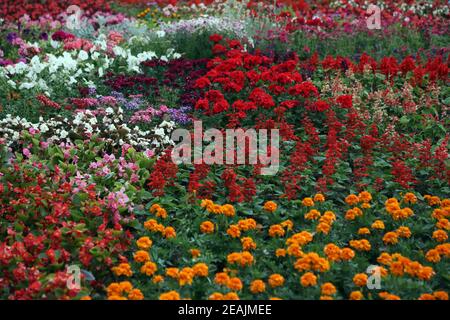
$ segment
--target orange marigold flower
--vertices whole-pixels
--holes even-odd
[[[224,295],[223,294],[218,292],[215,292],[211,294],[208,298],[208,300],[222,300],[224,299]]]
[[[110,296],[119,296],[122,294],[123,290],[120,285],[119,283],[111,283],[106,289],[107,295]]]
[[[358,197],[362,202],[367,203],[371,201],[372,200],[372,196],[369,192],[365,191],[364,191],[360,193],[359,193]]]
[[[304,215],[306,216],[304,216],[306,220],[316,220],[320,218],[321,217],[321,213],[317,210],[315,209],[313,209],[311,210]]]
[[[358,196],[354,194],[351,194],[345,198],[345,202],[349,205],[356,205],[360,200]]]
[[[427,266],[428,267],[423,267],[419,269],[417,276],[419,279],[426,280],[430,280],[431,278],[434,274],[434,272],[432,268]]]
[[[327,234],[329,233],[331,229],[331,225],[327,223],[321,222],[316,226],[316,231],[319,233]]]
[[[325,196],[323,194],[319,193],[317,193],[314,197],[314,201],[320,202],[324,202],[325,200]]]
[[[230,278],[226,285],[231,290],[236,291],[240,291],[243,287],[242,281],[237,277],[232,277],[234,278]]]
[[[172,238],[176,237],[176,232],[174,228],[169,226],[164,229],[163,234],[164,237],[170,239],[168,238]]]
[[[221,285],[226,285],[230,279],[227,273],[223,272],[218,272],[220,273],[216,273],[215,278],[215,283]]]
[[[433,239],[434,239],[439,242],[444,242],[448,240],[448,236],[446,231],[442,230],[437,230],[433,232]]]
[[[351,240],[349,243],[351,247],[357,250],[362,251],[370,251],[371,247],[371,246],[370,242],[366,239],[362,239],[360,240]]]
[[[122,275],[126,276],[131,277],[133,273],[131,269],[131,266],[127,263],[120,263],[118,266],[114,267],[111,269],[113,273],[117,276],[121,276]]]
[[[369,229],[364,227],[365,228],[361,228],[358,230],[358,234],[361,235],[368,235],[370,234],[370,230]]]
[[[276,249],[275,253],[276,257],[285,257],[287,252],[286,251],[285,249],[279,248],[277,249]]]
[[[225,216],[229,217],[233,217],[235,214],[235,208],[230,204],[226,204],[221,206],[221,211]]]
[[[151,219],[144,222],[144,227],[149,230],[153,232],[164,232],[164,226],[160,224],[155,220],[153,219]]]
[[[396,231],[399,237],[406,238],[410,238],[411,236],[411,232],[409,228],[405,226],[400,226]]]
[[[266,201],[264,205],[264,209],[269,212],[273,212],[276,211],[277,207],[277,204],[275,202],[271,201]]]
[[[185,267],[179,272],[178,277],[179,285],[182,286],[187,285],[191,285],[195,274],[194,269],[189,267]]]
[[[363,273],[358,273],[360,274],[356,274],[353,278],[353,281],[356,286],[360,286],[361,287],[366,285],[367,283],[368,276],[367,275]]]
[[[435,296],[431,294],[425,293],[426,294],[422,294],[418,299],[419,300],[436,300]]]
[[[372,208],[370,207],[372,206],[368,203],[364,202],[361,206],[361,208],[366,209]]]
[[[135,252],[133,257],[136,262],[142,263],[150,260],[150,257],[148,252],[143,250],[138,250],[140,251]]]
[[[178,292],[174,291],[168,291],[170,292],[163,293],[159,296],[159,300],[180,300],[180,296]]]
[[[354,291],[350,293],[349,299],[352,300],[362,300],[364,298],[362,292],[358,291]]]
[[[405,203],[409,203],[414,204],[417,202],[417,197],[412,193],[409,192],[404,195],[403,200]]]
[[[320,296],[319,300],[334,300],[332,296],[329,296],[324,295]]]
[[[213,233],[215,228],[214,224],[210,221],[205,221],[201,223],[200,227],[200,231],[203,233]]]
[[[450,223],[448,219],[444,218],[440,219],[439,220],[436,224],[436,228],[440,229],[449,230],[450,230]]]
[[[144,299],[144,295],[142,293],[139,289],[132,289],[128,295],[128,299],[133,300],[142,300]]]
[[[383,242],[386,244],[394,244],[398,243],[398,234],[395,232],[387,232],[383,237]]]
[[[233,292],[230,292],[228,293],[223,296],[223,300],[239,300],[239,295],[238,297],[237,293]]]
[[[250,291],[254,294],[260,293],[264,292],[266,287],[264,282],[262,280],[258,279],[253,281],[252,281],[250,285]]]
[[[93,299],[89,296],[84,296],[79,299],[84,301],[87,300],[91,300]]]
[[[243,250],[249,250],[256,249],[256,244],[251,237],[245,237],[241,239],[241,243],[243,248]]]
[[[389,253],[383,252],[377,259],[378,262],[385,265],[390,265],[392,261],[392,257],[388,254]]]
[[[201,251],[198,249],[192,248],[194,249],[190,249],[190,252],[193,258],[196,258],[200,256],[201,255]]]
[[[270,286],[274,288],[274,287],[278,287],[283,285],[285,281],[284,277],[282,275],[278,274],[273,274],[269,276],[268,282]]]
[[[343,248],[340,253],[340,259],[345,260],[343,261],[348,261],[354,258],[355,257],[355,253],[352,249],[348,248]]]
[[[308,197],[307,197],[302,200],[302,204],[307,207],[309,207],[314,206],[314,202],[312,198]]]
[[[152,245],[152,240],[148,237],[144,236],[146,237],[142,237],[137,240],[136,243],[139,248],[144,250],[148,250]]]
[[[300,278],[300,282],[302,286],[306,287],[311,286],[315,286],[317,283],[317,278],[313,273],[309,272],[307,272]]]
[[[238,226],[241,231],[246,231],[255,229],[257,224],[255,220],[251,218],[246,219],[240,220],[238,222]]]
[[[382,230],[386,228],[385,227],[384,222],[380,220],[376,220],[371,226],[372,229],[378,229]]]
[[[179,275],[179,270],[178,268],[170,267],[168,268],[166,268],[166,274],[167,276],[172,278],[177,279]]]
[[[164,277],[161,275],[156,275],[152,277],[152,282],[156,284],[157,283],[163,282],[164,281]]]
[[[204,263],[198,263],[193,266],[193,269],[195,276],[203,277],[207,277],[208,275],[208,266]]]
[[[438,251],[439,250],[434,249],[431,249],[426,253],[425,258],[430,262],[436,263],[439,262],[441,259],[440,255]]]
[[[269,231],[269,236],[272,237],[281,237],[285,235],[285,231],[281,225],[277,224],[275,225],[270,226]]]
[[[241,233],[240,228],[236,225],[230,225],[230,226],[227,230],[227,234],[233,238],[235,238],[240,237]]]
[[[330,261],[337,261],[340,259],[341,253],[341,249],[336,245],[332,243],[330,243],[325,246],[323,251]]]
[[[290,220],[285,220],[287,221],[283,221],[281,224],[282,227],[287,229],[288,230],[292,230],[293,226],[293,222]]]
[[[161,206],[158,204],[153,204],[149,209],[150,213],[154,213],[159,209],[161,209]]]
[[[147,262],[140,268],[141,273],[148,275],[146,276],[151,276],[157,271],[157,267],[155,263],[151,262]]]
[[[162,218],[162,219],[166,219],[167,217],[167,211],[163,208],[159,208],[156,212],[156,216]]]
[[[326,282],[328,283],[324,283],[321,287],[321,294],[326,296],[330,296],[335,294],[337,292],[336,287],[330,282]]]
[[[436,299],[439,300],[449,300],[449,296],[447,292],[443,291],[435,291],[433,294]]]

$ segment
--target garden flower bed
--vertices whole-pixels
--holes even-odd
[[[0,4],[0,271],[0,299],[220,300],[255,299],[447,300],[450,287],[450,221],[450,116],[448,7],[447,1],[408,1],[408,5],[385,0],[380,8],[380,29],[368,28],[368,6],[362,1],[264,1],[149,1],[133,0],[102,1],[48,0],[41,2],[15,0]],[[252,145],[252,131],[259,140],[262,132],[271,134],[270,144]],[[174,159],[183,131],[184,162]],[[236,134],[236,150],[225,141],[229,132]]]

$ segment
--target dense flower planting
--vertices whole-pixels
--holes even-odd
[[[137,0],[93,1],[57,0],[31,1],[3,1],[0,7],[0,286],[0,299],[57,299],[164,300],[201,299],[220,300],[253,299],[447,300],[450,289],[450,221],[449,97],[448,8],[447,1],[382,1],[380,29],[367,28],[368,4],[364,1],[208,1]],[[274,175],[262,175],[267,163],[246,161],[238,164],[212,164],[205,158],[192,164],[175,162],[171,157],[178,128],[193,131],[198,120],[204,128],[224,133],[229,129],[280,130],[278,170]],[[241,155],[214,140],[215,149],[237,158]],[[250,157],[249,147],[238,151]]]

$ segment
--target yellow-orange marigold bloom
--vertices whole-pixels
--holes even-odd
[[[351,240],[349,243],[351,247],[357,250],[362,251],[370,251],[371,247],[371,246],[370,242],[366,239],[362,239],[360,240]]]
[[[144,295],[142,293],[139,289],[132,289],[128,295],[128,299],[133,300],[142,300],[144,299]]]
[[[409,228],[405,226],[400,226],[396,231],[399,237],[406,238],[410,238],[411,234],[411,232]]]
[[[160,283],[164,281],[164,277],[161,275],[156,275],[152,277],[152,282],[156,284],[156,283]]]
[[[242,243],[243,250],[249,250],[256,249],[256,244],[251,237],[243,237],[241,240],[241,245]]]
[[[166,268],[166,274],[167,276],[172,278],[177,279],[179,275],[179,269],[174,267],[168,267],[170,268]]]
[[[174,291],[168,291],[170,292],[163,293],[159,296],[159,300],[180,300],[180,296],[178,292]]]
[[[172,238],[176,237],[176,232],[174,228],[169,226],[170,227],[166,227],[163,232],[163,236],[166,238]]]
[[[218,292],[215,292],[211,294],[208,298],[208,300],[222,300],[224,299],[224,295],[223,294]]]
[[[193,278],[195,274],[194,269],[189,267],[185,267],[179,272],[178,277],[179,285],[181,286],[188,285],[192,284]]]
[[[442,230],[437,230],[433,232],[433,239],[434,239],[439,242],[444,242],[448,240],[448,236],[446,231]]]
[[[230,225],[228,229],[227,230],[227,234],[233,238],[235,238],[240,237],[241,233],[240,228],[236,225]]]
[[[345,260],[343,261],[348,261],[354,258],[355,257],[355,253],[352,249],[348,248],[343,248],[340,252],[340,259]]]
[[[285,257],[287,252],[286,251],[285,249],[279,248],[277,249],[276,249],[275,253],[276,257]]]
[[[153,204],[149,209],[150,213],[154,213],[158,210],[162,208],[161,207],[159,204]]]
[[[141,273],[148,275],[146,276],[151,276],[157,271],[157,267],[155,263],[148,261],[140,268]]]
[[[223,272],[218,272],[220,273],[216,273],[214,282],[220,285],[226,285],[228,282],[230,278],[227,273]]]
[[[319,193],[318,193],[314,196],[314,199],[312,200],[319,202],[324,202],[325,200],[325,196],[323,194]]]
[[[360,193],[359,193],[358,197],[360,201],[365,202],[363,203],[367,203],[371,201],[372,200],[372,196],[368,191],[364,191]]]
[[[190,252],[193,258],[196,258],[200,256],[201,255],[201,251],[198,249],[192,248],[194,249],[190,249]]]
[[[300,282],[302,286],[306,287],[311,286],[315,286],[317,283],[317,278],[313,273],[309,272],[307,272],[300,278]]]
[[[417,202],[417,197],[412,193],[409,192],[404,195],[403,200],[405,203],[409,203],[414,204]]]
[[[156,216],[162,218],[162,219],[166,219],[167,217],[167,211],[163,208],[158,208],[160,209],[156,210]]]
[[[275,202],[271,201],[266,201],[264,205],[264,209],[269,212],[273,212],[276,211],[277,207],[277,204]]]
[[[424,294],[423,294],[417,299],[420,300],[436,300],[436,297],[435,299],[434,295],[426,293]]]
[[[260,293],[264,292],[266,287],[264,282],[262,280],[258,279],[253,281],[252,281],[250,285],[250,291],[254,294]]]
[[[370,230],[369,229],[364,227],[365,228],[361,228],[358,230],[358,234],[361,235],[368,235],[370,234]]]
[[[349,205],[356,205],[360,200],[358,196],[354,194],[351,194],[345,198],[345,202]]]
[[[307,197],[302,200],[302,204],[307,207],[309,207],[314,206],[314,202],[312,198],[308,197]]]
[[[426,253],[425,257],[427,260],[427,261],[435,263],[439,262],[441,259],[440,255],[437,249],[431,249]]]
[[[350,300],[362,300],[364,298],[362,292],[358,291],[355,291],[351,292],[351,293],[349,297]]]
[[[431,196],[425,195],[424,198],[429,202],[427,203],[431,206],[438,205],[440,204],[440,198],[436,196]]]
[[[329,233],[331,229],[331,225],[327,223],[321,222],[316,226],[316,232],[320,233],[327,234]]]
[[[450,223],[448,219],[444,218],[440,219],[439,220],[436,224],[436,228],[446,230],[450,230]]]
[[[210,221],[205,221],[201,223],[200,227],[200,231],[203,233],[213,233],[215,228],[214,224]]]
[[[447,292],[443,291],[435,291],[433,294],[436,299],[439,300],[449,300],[449,296]]]
[[[106,289],[107,295],[110,296],[119,296],[122,294],[123,290],[120,285],[119,283],[111,283]]]
[[[444,256],[446,257],[450,257],[450,243],[447,243],[443,244],[437,245],[435,249],[439,252],[439,254]]]
[[[144,223],[144,227],[149,230],[153,232],[164,232],[164,226],[158,223],[157,221],[153,219],[150,219],[145,222]]]
[[[286,220],[282,222],[281,221],[281,225],[282,227],[287,229],[288,230],[292,230],[293,226],[293,222],[290,220]]]
[[[226,284],[227,287],[231,290],[235,291],[239,291],[242,289],[243,285],[241,280],[237,277],[233,277],[229,279],[229,280]]]
[[[126,276],[131,277],[133,273],[131,269],[131,266],[127,263],[120,263],[118,266],[114,267],[111,269],[113,273],[117,276],[121,276],[122,275]]]
[[[383,252],[377,259],[378,262],[385,265],[390,265],[392,261],[392,256],[385,252]]]
[[[367,275],[363,273],[358,273],[360,274],[356,274],[353,278],[353,281],[356,286],[360,286],[361,287],[366,285],[367,283],[368,276]]]
[[[326,296],[330,296],[335,294],[337,292],[336,287],[330,282],[326,282],[328,283],[324,283],[321,287],[321,294]]]
[[[378,229],[382,230],[386,228],[385,227],[384,222],[380,220],[376,220],[373,224],[372,222],[371,228],[374,229]]]
[[[306,220],[316,220],[320,218],[321,217],[321,213],[317,210],[315,209],[313,209],[311,210],[304,215],[306,216],[304,216]]]
[[[364,202],[363,204],[362,202],[361,208],[366,209],[372,208],[370,207],[372,206],[368,203]]]
[[[268,282],[270,286],[274,288],[274,287],[278,287],[283,285],[285,281],[284,277],[282,275],[278,274],[273,274],[269,276]]]
[[[203,277],[207,277],[208,275],[208,266],[204,263],[198,263],[193,266],[193,269],[195,276]]]
[[[270,226],[269,231],[269,236],[272,237],[281,237],[285,235],[285,231],[281,225],[277,224],[275,225]]]
[[[434,273],[433,269],[431,267],[425,266],[427,267],[421,267],[418,272],[417,275],[418,278],[424,280],[430,280]]]
[[[133,288],[132,284],[128,281],[123,281],[119,283],[120,288],[121,292],[129,293]]]
[[[221,206],[221,211],[225,216],[229,217],[233,217],[235,214],[235,209],[233,205],[229,204],[226,204]]]
[[[107,300],[129,300],[126,297],[114,295],[110,295],[112,296],[108,296]]]
[[[255,229],[257,225],[256,221],[252,218],[248,218],[248,219],[239,220],[238,222],[238,226],[241,231],[246,231]]]
[[[152,246],[152,240],[150,238],[145,236],[146,237],[140,237],[136,242],[137,245],[140,249],[147,250]]]
[[[395,232],[387,232],[383,237],[383,242],[386,244],[394,244],[398,243],[398,234]]]
[[[332,296],[329,296],[323,295],[319,297],[319,300],[334,300]]]
[[[87,300],[91,300],[93,299],[89,296],[84,296],[79,299],[83,301]]]
[[[233,292],[230,292],[228,293],[223,296],[223,300],[239,300],[239,297],[237,293]]]
[[[323,251],[330,261],[337,261],[340,259],[341,253],[341,249],[336,245],[332,243],[330,243],[325,246]]]

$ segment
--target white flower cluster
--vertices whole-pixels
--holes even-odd
[[[163,120],[162,122],[150,130],[141,130],[138,125],[130,126],[124,121],[123,110],[120,108],[109,107],[96,114],[89,110],[76,113],[73,118],[61,118],[57,117],[46,120],[40,118],[38,123],[32,123],[21,117],[13,117],[8,114],[5,118],[0,120],[0,138],[4,138],[8,146],[12,146],[20,140],[22,131],[27,131],[31,133],[40,133],[43,141],[50,143],[65,143],[72,144],[77,140],[98,139],[104,143],[106,149],[117,149],[126,144],[130,145],[137,150],[152,150],[156,153],[160,153],[170,146],[175,144],[170,138],[171,133],[175,128],[175,122]]]
[[[180,57],[173,49],[169,49],[165,55],[159,57],[153,52],[149,51],[138,53],[136,56],[131,53],[130,49],[125,49],[119,46],[113,48],[114,57],[102,49],[103,42],[94,43],[102,50],[98,50],[93,47],[88,52],[83,50],[66,51],[59,55],[49,53],[42,59],[37,55],[33,57],[29,63],[20,62],[14,65],[9,65],[5,67],[0,67],[0,83],[4,83],[13,89],[26,90],[34,88],[45,93],[49,96],[60,87],[65,86],[70,88],[77,84],[87,85],[91,87],[95,87],[94,80],[104,75],[106,71],[113,69],[129,72],[140,72],[140,64],[144,61],[159,58],[165,61],[172,59],[176,59]],[[8,88],[0,89],[0,93]]]

